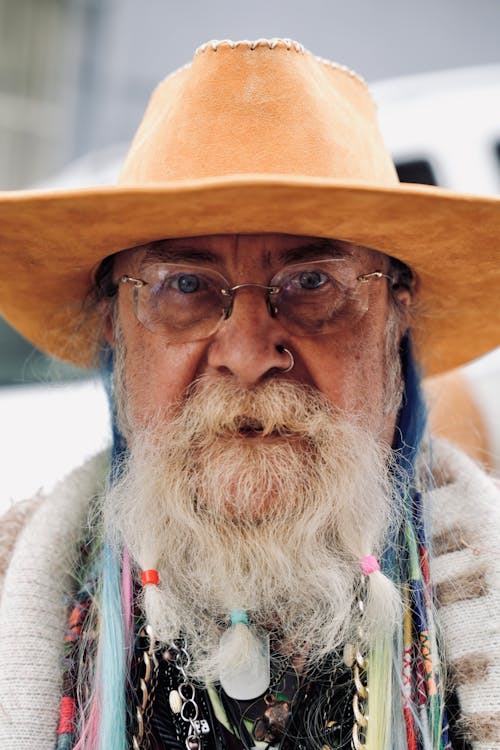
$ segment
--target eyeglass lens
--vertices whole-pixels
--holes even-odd
[[[134,289],[134,299],[137,317],[151,331],[161,333],[167,341],[179,343],[204,339],[213,334],[223,319],[230,316],[236,292],[222,275],[210,269],[177,264],[158,264],[148,268],[140,277],[147,283]],[[273,316],[278,317],[284,328],[295,335],[315,335],[327,333],[347,325],[352,325],[367,311],[369,298],[368,284],[359,284],[353,264],[340,259],[327,260],[291,265],[278,272],[269,283],[269,287],[276,287],[277,291],[255,290],[256,294],[267,295],[269,310]]]

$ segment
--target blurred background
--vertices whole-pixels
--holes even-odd
[[[494,194],[500,193],[500,2],[494,0],[376,0],[254,0],[245,3],[232,0],[51,0],[0,0],[0,189],[62,188],[114,182],[124,152],[140,120],[151,90],[163,76],[189,61],[198,45],[212,38],[252,39],[277,36],[295,38],[319,56],[339,61],[359,72],[372,84],[382,126],[402,180],[440,185],[463,191]],[[0,506],[51,486],[59,476],[106,444],[109,430],[104,394],[97,379],[44,357],[0,320],[0,453],[4,464]],[[486,440],[478,457],[500,472],[500,356],[497,352],[463,370],[464,383],[473,393],[482,426],[468,432],[484,428]],[[439,399],[440,385],[434,386],[432,398]]]
[[[253,0],[249,2],[234,0],[101,0],[0,0],[0,184],[3,189],[25,187],[54,173],[78,156],[130,140],[152,88],[164,75],[189,61],[196,46],[211,38],[251,39],[276,36],[296,38],[317,55],[343,62],[371,81],[447,69],[500,63],[500,3],[496,0],[379,0]]]

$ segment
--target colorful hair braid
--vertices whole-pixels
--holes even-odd
[[[375,645],[370,654],[369,687],[373,705],[382,706],[388,685],[393,686],[389,708],[383,708],[391,724],[389,729],[386,721],[369,721],[369,746],[378,750],[391,750],[402,745],[399,738],[404,737],[408,750],[447,750],[449,746],[439,661],[437,653],[428,566],[428,556],[422,500],[415,487],[414,475],[415,460],[426,425],[426,412],[420,388],[420,377],[412,354],[410,338],[405,335],[401,346],[404,386],[403,401],[397,424],[395,447],[396,465],[401,477],[406,477],[404,484],[395,476],[395,484],[400,487],[403,510],[403,520],[400,528],[391,530],[390,538],[381,560],[381,569],[402,591],[404,611],[400,634],[389,644],[383,641]],[[132,586],[129,560],[126,553],[119,556],[109,543],[104,542],[100,557],[101,577],[98,648],[98,666],[91,703],[80,731],[80,738],[74,746],[75,716],[74,671],[69,669],[63,696],[57,750],[125,750],[127,745],[126,698],[133,635],[132,620]],[[67,640],[74,652],[93,593],[88,587],[77,594],[70,618]],[[111,481],[115,479],[126,449],[113,417],[113,445]],[[114,403],[109,386],[113,357],[108,353],[106,376],[110,404]],[[390,676],[397,669],[396,680]]]
[[[403,515],[401,527],[393,531],[382,560],[382,571],[401,588],[404,608],[403,620],[400,633],[393,643],[394,655],[393,663],[400,671],[398,678],[403,696],[393,694],[393,734],[405,735],[408,750],[445,750],[450,747],[448,737],[443,682],[436,640],[423,503],[421,495],[415,487],[415,461],[426,426],[426,410],[421,390],[420,375],[413,356],[410,337],[406,334],[401,345],[401,360],[403,369],[404,393],[396,431],[395,451],[396,465],[400,474],[395,485],[400,487]],[[397,727],[401,704],[404,732]],[[387,685],[392,681],[385,675]],[[370,745],[383,748],[383,744]]]

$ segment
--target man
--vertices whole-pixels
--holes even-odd
[[[119,187],[53,195],[3,195],[2,311],[13,324],[46,350],[81,364],[97,359],[112,378],[115,434],[110,470],[102,455],[73,475],[39,506],[17,540],[6,575],[0,615],[1,747],[44,748],[344,748],[500,748],[500,658],[498,620],[498,491],[465,456],[423,437],[425,421],[413,346],[429,374],[450,368],[498,344],[496,236],[500,227],[500,202],[400,184],[376,126],[374,105],[362,80],[345,68],[314,57],[295,42],[276,40],[203,45],[190,65],[165,80],[155,92],[129,153]]]

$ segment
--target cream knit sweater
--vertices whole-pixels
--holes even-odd
[[[13,509],[0,525],[0,567],[5,576],[0,608],[0,749],[8,750],[54,750],[62,676],[61,662],[70,574],[85,520],[90,499],[100,492],[107,473],[107,457],[98,456],[71,475],[46,499]],[[475,750],[500,750],[500,490],[469,459],[446,444],[434,445],[433,470],[438,487],[427,495],[434,551],[432,573],[440,605],[439,616],[453,678],[457,686],[465,727]]]

